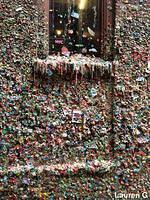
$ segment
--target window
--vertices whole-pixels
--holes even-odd
[[[103,54],[105,47],[108,36],[107,32],[111,30],[112,22],[111,7],[112,9],[112,1],[108,0],[103,1],[95,0],[50,0],[49,5],[49,52],[50,54],[60,52],[63,46],[67,47],[71,53],[79,53],[92,55],[99,56]],[[107,47],[108,50],[108,44]]]

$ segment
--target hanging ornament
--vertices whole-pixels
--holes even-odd
[[[78,19],[79,19],[79,13],[78,13],[73,10],[71,14],[71,17]]]
[[[86,54],[87,52],[87,48],[83,48],[82,51],[83,54]]]
[[[92,8],[94,12],[94,19],[93,24],[93,28],[96,28],[96,24],[97,14],[96,6],[92,6],[94,7]]]
[[[70,0],[67,1],[68,9],[68,23],[70,21],[71,11],[71,5]]]
[[[88,26],[88,31],[90,35],[94,37],[95,36],[95,32],[90,28]]]
[[[73,30],[71,28],[69,31],[68,29],[68,34],[73,34]]]
[[[90,50],[89,48],[89,52],[92,52],[97,53],[97,50],[95,48],[91,48]]]
[[[62,55],[69,56],[70,54],[70,53],[67,47],[63,46],[61,50]]]

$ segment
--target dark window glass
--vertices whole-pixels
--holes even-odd
[[[68,50],[72,53],[80,53],[93,55],[98,56],[100,55],[100,17],[99,0],[51,0],[50,3],[50,7],[49,11],[50,15],[50,25],[49,29],[50,39],[50,53],[55,53],[60,52],[62,47],[64,46],[68,48]]]

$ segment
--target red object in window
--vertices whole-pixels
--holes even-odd
[[[61,54],[67,56],[71,55],[70,54],[70,53],[67,47],[63,46],[61,50]]]

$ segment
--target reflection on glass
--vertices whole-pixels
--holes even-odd
[[[74,53],[80,53],[93,55],[98,56],[99,54],[99,37],[100,33],[99,10],[99,1],[97,0],[89,0],[91,1],[85,0],[53,0],[51,1],[50,2],[50,10],[49,8],[50,14],[50,53],[59,52],[62,47],[63,46],[67,47],[69,51],[73,54]]]
[[[88,1],[86,0],[80,0],[79,4],[79,8],[80,10],[84,10],[86,7]]]

